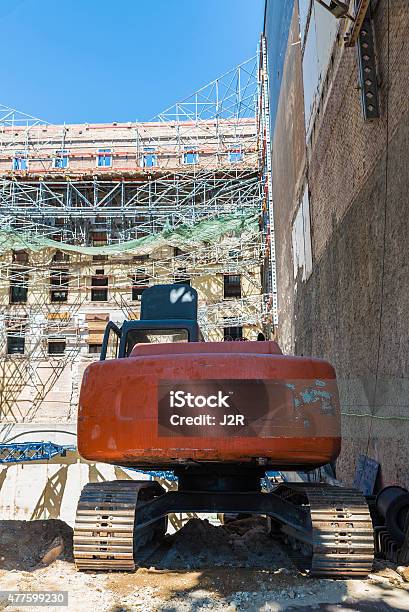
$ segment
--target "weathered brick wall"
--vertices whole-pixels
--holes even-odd
[[[341,41],[336,44],[334,54],[337,67],[320,117],[316,122],[318,126],[309,147],[309,184],[312,197],[312,213],[314,220],[313,246],[315,261],[321,258],[326,243],[332,234],[333,228],[342,218],[373,171],[386,147],[387,131],[390,139],[399,127],[405,114],[409,108],[409,98],[407,94],[409,83],[409,58],[407,29],[409,21],[409,6],[406,0],[390,0],[389,21],[388,25],[388,0],[381,0],[374,16],[374,24],[378,62],[378,73],[380,88],[381,118],[373,122],[364,122],[361,111],[356,55],[356,50],[343,47]]]
[[[381,462],[381,483],[399,482],[408,487],[407,457],[409,446],[408,376],[409,368],[409,251],[408,245],[409,221],[409,5],[406,0],[378,0],[374,16],[382,117],[372,123],[365,123],[361,112],[356,50],[343,48],[341,37],[335,47],[331,74],[310,141],[307,146],[308,170],[299,159],[297,171],[291,176],[292,190],[288,185],[288,177],[275,173],[279,301],[290,306],[280,310],[280,335],[283,346],[294,344],[295,353],[327,357],[335,365],[340,383],[343,417],[344,445],[338,464],[340,476],[346,481],[352,481],[357,455],[366,454]],[[292,260],[286,240],[290,242],[292,221],[291,212],[297,207],[297,190],[307,171],[310,193],[313,272],[307,282],[292,281]],[[281,112],[292,103],[292,99],[280,100]],[[290,39],[287,54],[292,55]],[[294,138],[290,132],[282,138]],[[287,202],[282,187],[286,186]],[[281,143],[275,138],[274,147]]]

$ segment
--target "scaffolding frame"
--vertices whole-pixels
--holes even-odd
[[[203,220],[239,211],[257,212],[260,199],[260,189],[257,173],[236,170],[233,176],[216,177],[214,171],[203,169],[192,176],[180,174],[139,183],[124,180],[111,182],[98,180],[90,181],[56,181],[52,183],[40,181],[33,184],[25,182],[4,180],[0,185],[0,231],[18,230],[30,235],[61,238],[63,242],[74,244],[90,244],[90,233],[97,231],[106,231],[108,244],[121,243],[138,237],[157,233],[165,228],[174,229],[183,225],[194,225]]]
[[[68,124],[58,126],[0,104],[0,161],[9,164],[8,170],[0,170],[0,285],[3,289],[11,284],[37,289],[36,300],[21,304],[0,303],[0,403],[3,415],[14,421],[30,421],[65,368],[77,360],[82,347],[85,326],[76,313],[89,302],[90,280],[82,271],[116,264],[119,270],[109,280],[110,303],[127,318],[138,317],[138,304],[131,301],[132,278],[141,276],[147,285],[223,274],[241,275],[248,280],[251,294],[232,300],[210,299],[199,307],[199,323],[206,338],[214,329],[233,326],[245,326],[256,329],[272,329],[277,322],[268,84],[265,43],[262,38],[260,53],[159,114],[150,122],[105,126],[112,130],[110,155],[119,163],[113,168],[99,168],[86,161],[95,156],[95,145],[74,140]],[[213,244],[204,242],[164,255],[152,248],[146,252],[152,257],[129,258],[126,253],[116,254],[100,264],[87,255],[81,255],[68,262],[54,262],[52,248],[45,249],[45,256],[34,261],[20,263],[12,260],[8,237],[16,234],[29,250],[32,239],[53,239],[63,253],[65,245],[93,246],[98,240],[108,246],[123,245],[128,241],[182,228],[193,228],[203,221],[222,218],[235,212],[260,219],[258,232],[243,230],[239,236],[226,234]],[[70,297],[65,303],[50,303],[50,271],[68,270],[64,286]],[[5,355],[7,338],[21,336],[23,327],[30,337],[24,355]],[[85,168],[54,168],[55,151],[68,151],[73,160],[85,159]],[[68,346],[63,356],[53,357],[46,352],[49,339],[64,339]],[[23,413],[18,407],[18,399],[28,386],[31,390],[30,408]],[[19,172],[10,164],[21,150],[28,166]],[[147,150],[160,162],[150,167],[144,167],[144,155]],[[185,153],[199,154],[200,161],[184,165]],[[263,288],[250,271],[263,269]],[[126,126],[126,141],[114,135]],[[47,364],[49,374],[46,381],[40,369]],[[231,151],[237,154],[238,162],[233,164],[229,158]],[[94,246],[93,253],[103,252],[102,247]],[[129,166],[118,166],[125,157]]]
[[[254,118],[258,100],[257,65],[257,57],[254,56],[204,86],[189,96],[158,114],[159,120],[164,122],[173,121],[179,122],[184,121],[196,122],[210,120]]]
[[[0,307],[0,421],[28,422],[32,420],[49,392],[53,389],[65,368],[75,361],[81,349],[80,335],[81,329],[76,316],[81,304],[77,296],[65,313],[61,313],[58,304],[51,304],[40,295],[34,304],[19,304],[12,307]],[[24,354],[7,354],[6,348],[11,339],[24,338]],[[66,343],[64,352],[60,355],[49,354],[48,349],[49,342],[61,340]],[[28,409],[22,409],[21,405],[28,405]]]

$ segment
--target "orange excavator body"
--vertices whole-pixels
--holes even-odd
[[[374,549],[371,517],[364,496],[358,491],[318,482],[291,482],[292,471],[305,472],[334,461],[340,453],[340,408],[334,368],[322,359],[283,355],[276,342],[265,341],[261,330],[256,341],[224,342],[203,342],[198,322],[197,291],[188,285],[154,285],[143,292],[140,319],[124,321],[120,328],[112,320],[108,323],[103,340],[100,361],[92,364],[85,370],[80,396],[78,422],[78,449],[84,459],[135,468],[139,471],[171,470],[177,481],[177,490],[166,491],[157,481],[131,479],[89,483],[84,487],[79,501],[74,532],[74,553],[78,569],[135,570],[138,547],[165,535],[167,515],[173,513],[217,513],[238,516],[261,515],[270,517],[273,535],[283,534],[303,556],[312,575],[338,576],[365,576],[371,571]],[[283,484],[274,485],[268,471],[282,472]]]
[[[80,397],[78,421],[78,446],[80,454],[88,460],[142,468],[172,469],[176,466],[213,462],[217,463],[256,464],[271,468],[308,470],[335,460],[340,451],[340,416],[338,395],[334,368],[324,360],[283,355],[275,342],[201,342],[153,344],[136,344],[127,358],[101,361],[90,365],[84,375]]]

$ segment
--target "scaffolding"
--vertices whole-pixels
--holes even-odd
[[[272,165],[271,132],[269,81],[268,58],[265,35],[261,35],[260,48],[259,75],[259,110],[257,116],[258,124],[260,165],[263,197],[262,204],[262,219],[264,270],[263,286],[266,293],[269,297],[268,305],[272,316],[271,321],[274,327],[278,325],[277,287],[276,271],[275,238]]]
[[[246,293],[230,300],[211,288],[199,308],[199,321],[205,337],[210,339],[215,330],[237,326],[271,331],[277,323],[267,76],[265,48],[263,41],[260,53],[146,122],[56,126],[0,104],[0,401],[2,421],[32,421],[39,407],[67,366],[72,366],[83,352],[88,329],[81,309],[99,306],[90,303],[89,294],[98,275],[107,279],[109,306],[98,308],[122,313],[123,318],[139,317],[138,304],[132,300],[132,289],[167,282],[190,282],[194,285],[205,279],[216,279],[219,288],[225,275],[239,275],[246,283]],[[10,354],[10,343],[25,341],[24,354]],[[50,343],[65,343],[63,355],[50,355]],[[9,300],[11,287],[21,289],[24,303]],[[53,294],[67,297],[54,304]],[[75,406],[76,393],[70,399]]]

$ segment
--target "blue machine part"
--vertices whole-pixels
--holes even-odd
[[[12,443],[0,444],[0,463],[19,463],[40,460],[47,460],[59,455],[60,456],[64,456],[68,450],[76,450],[76,446],[63,445],[59,445],[52,442],[23,442],[19,443]]]
[[[8,443],[0,444],[0,464],[21,463],[43,460],[48,460],[56,456],[65,456],[67,451],[77,451],[76,445],[61,445],[48,441],[42,441],[40,442],[34,442]],[[150,471],[135,469],[134,471],[146,474],[154,478],[160,478],[173,481],[177,480],[176,476],[170,471]]]
[[[142,469],[126,467],[125,469],[149,475],[152,479],[154,478],[158,478],[167,480],[172,481],[177,481],[177,477],[175,475],[172,471],[150,470],[142,470]],[[125,467],[123,466],[118,466],[121,467]]]

